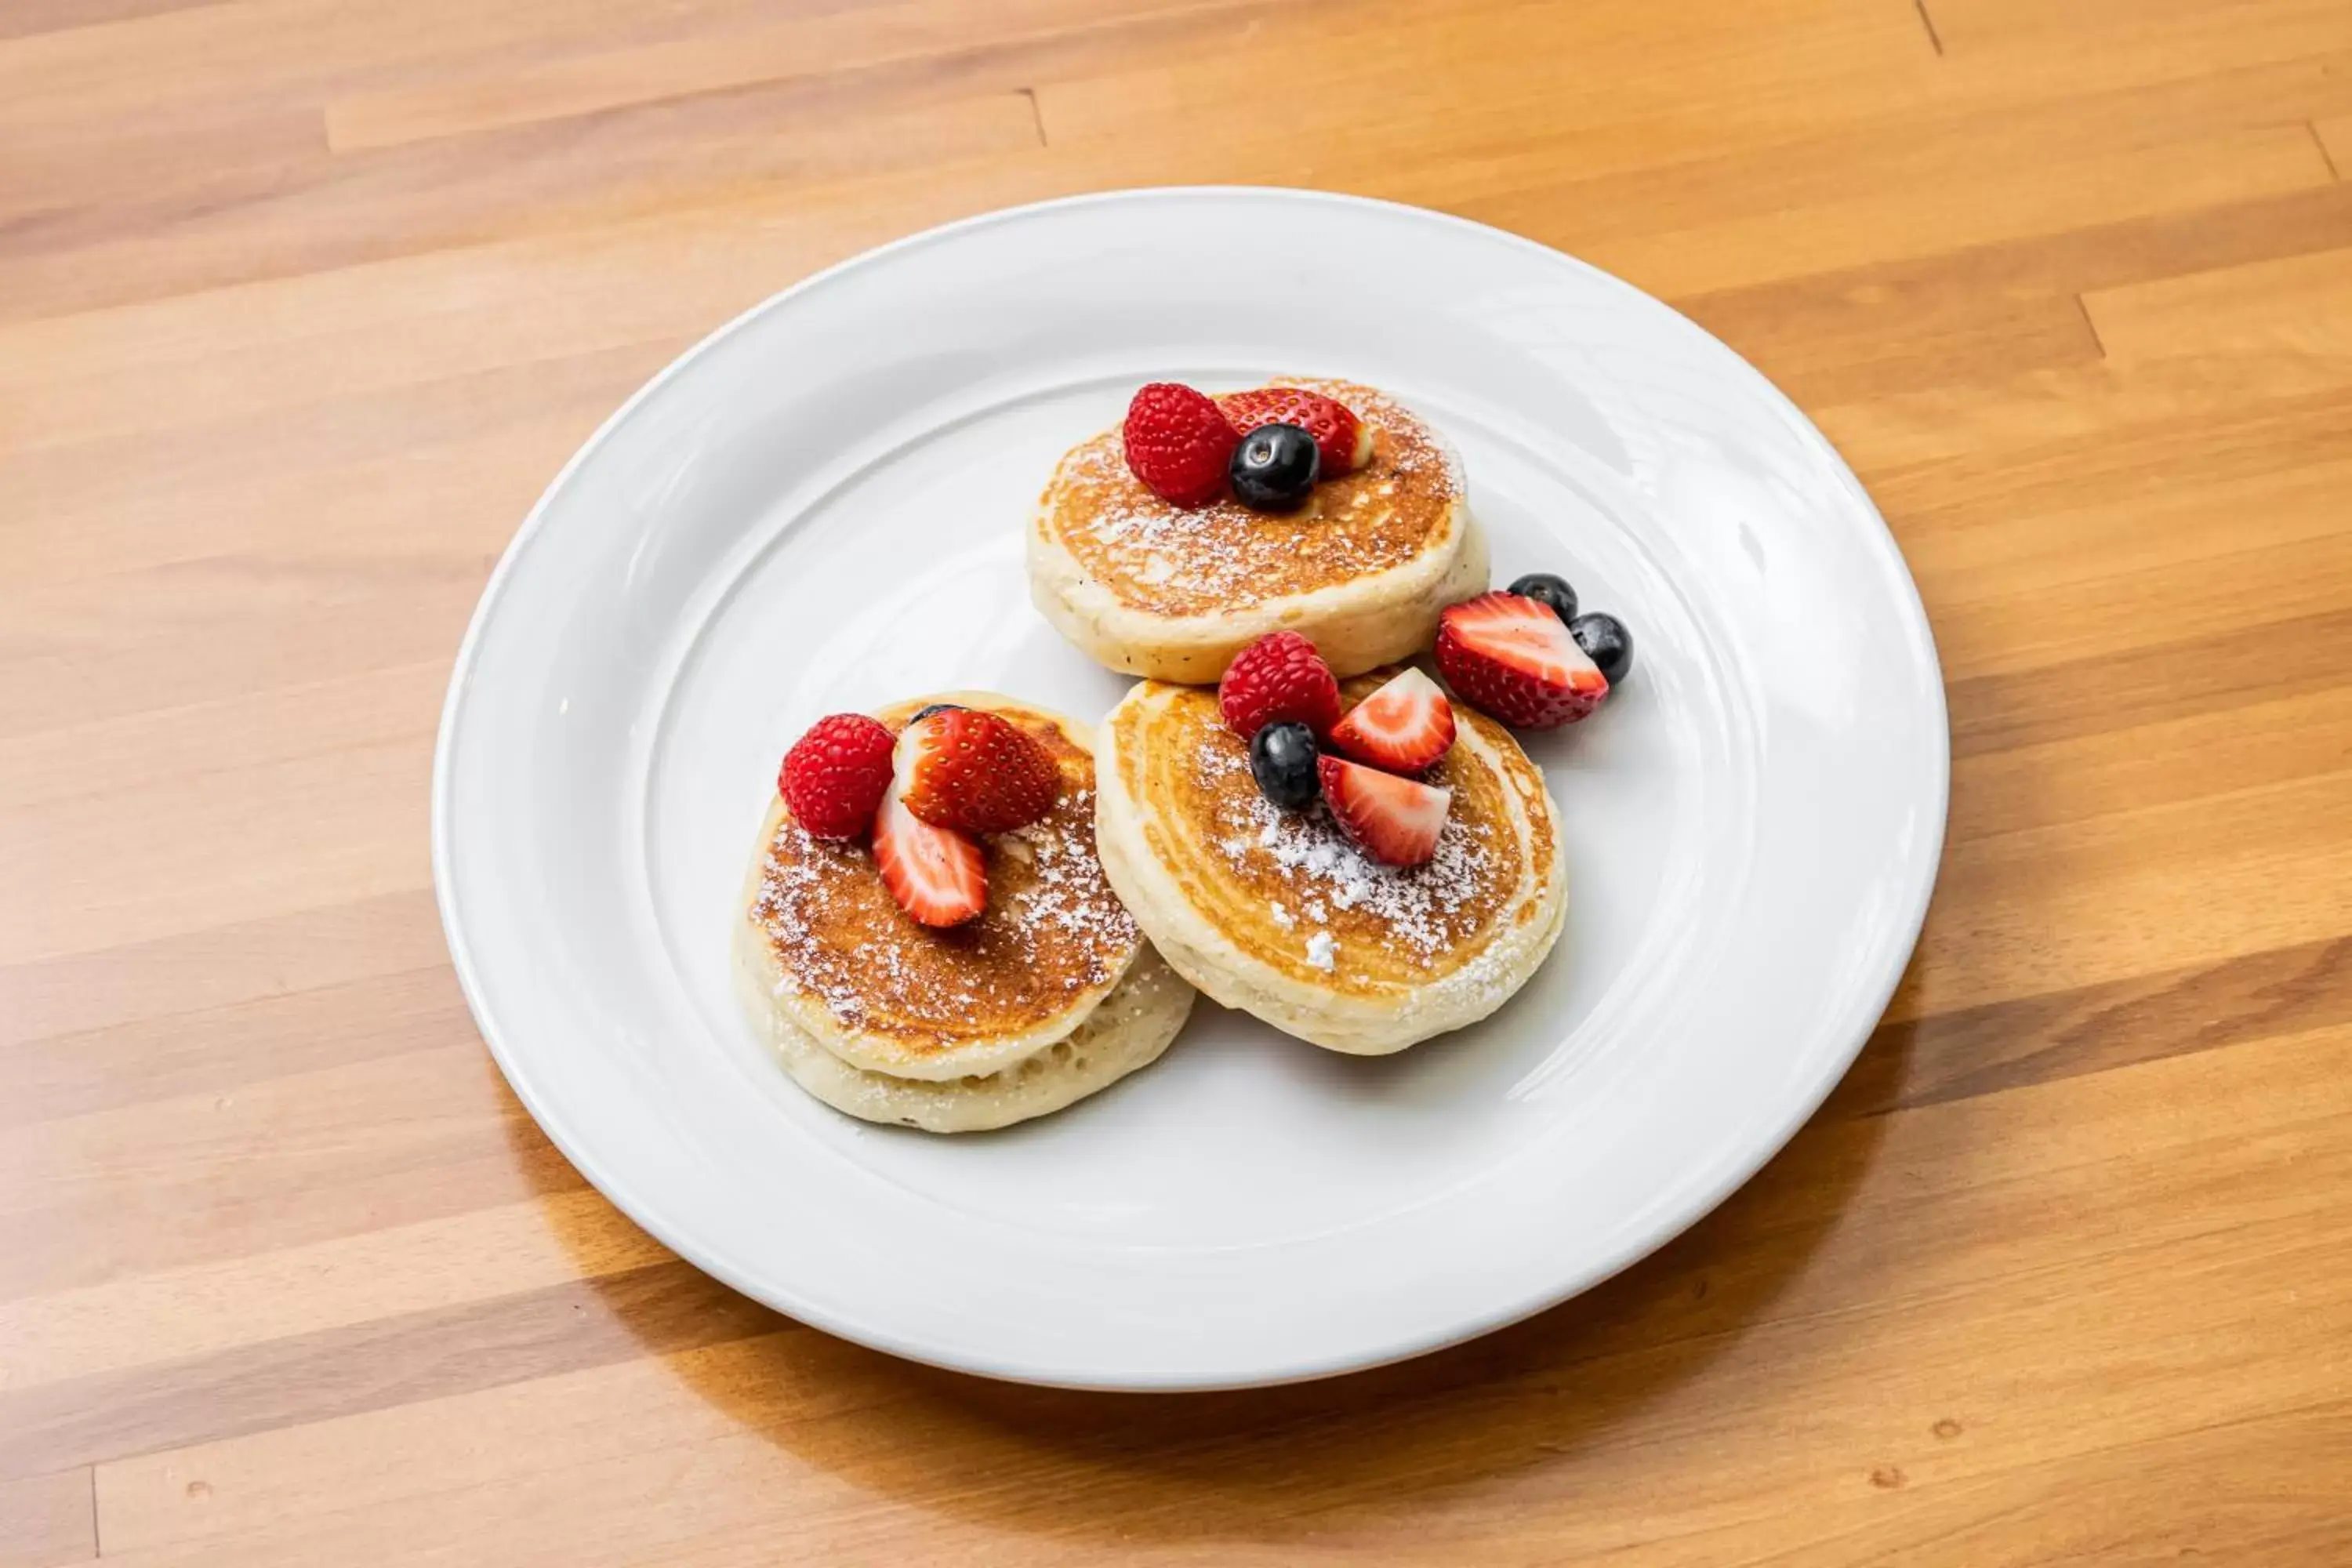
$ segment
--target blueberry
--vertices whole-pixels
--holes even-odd
[[[1250,743],[1251,770],[1261,791],[1268,801],[1284,810],[1300,811],[1313,804],[1319,795],[1318,751],[1311,729],[1302,722],[1290,721],[1267,724],[1259,730]]]
[[[1580,647],[1591,658],[1612,687],[1622,681],[1630,670],[1633,658],[1633,641],[1629,629],[1615,616],[1596,612],[1577,617],[1569,623],[1570,631]]]
[[[917,711],[908,721],[909,726],[935,713],[947,710],[961,710],[963,705],[942,702],[927,705]]]
[[[1550,607],[1563,623],[1572,622],[1577,617],[1578,601],[1575,590],[1565,579],[1551,574],[1530,574],[1514,580],[1507,590],[1513,595],[1534,599]]]
[[[1234,448],[1229,465],[1229,479],[1236,499],[1254,510],[1286,512],[1305,503],[1319,473],[1319,454],[1311,434],[1297,426],[1279,423],[1262,426],[1247,434]]]

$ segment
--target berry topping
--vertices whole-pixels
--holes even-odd
[[[1286,721],[1304,722],[1317,735],[1327,734],[1340,717],[1340,700],[1336,679],[1310,640],[1296,631],[1280,631],[1262,636],[1242,650],[1228,667],[1219,684],[1219,706],[1228,726],[1247,740],[1267,723]]]
[[[1333,815],[1359,846],[1376,860],[1396,866],[1415,866],[1432,859],[1450,806],[1451,791],[1327,755],[1318,763],[1323,795]]]
[[[1612,688],[1627,677],[1633,658],[1633,643],[1630,631],[1618,617],[1605,613],[1594,612],[1570,620],[1569,628],[1576,643],[1591,659]]]
[[[1122,430],[1126,463],[1137,478],[1160,497],[1181,507],[1198,507],[1217,500],[1223,492],[1229,462],[1239,438],[1215,403],[1201,392],[1177,383],[1153,383],[1140,388],[1130,402]]]
[[[1544,729],[1576,721],[1589,715],[1607,694],[1609,681],[1550,608],[1535,600],[1508,593],[1491,592],[1444,610],[1434,652],[1439,669],[1460,697],[1507,723],[1519,728]]]
[[[1351,758],[1393,772],[1415,774],[1436,762],[1453,744],[1457,729],[1451,704],[1434,681],[1419,668],[1407,668],[1349,710],[1330,733],[1334,744]]]
[[[919,923],[938,928],[958,925],[981,914],[986,904],[985,858],[979,844],[963,834],[927,823],[908,809],[896,784],[886,793],[874,827],[873,852],[883,881],[902,910]]]
[[[1565,623],[1572,621],[1577,616],[1578,599],[1575,590],[1565,579],[1551,574],[1530,574],[1513,580],[1507,592],[1536,600],[1547,605]]]
[[[1051,754],[1033,737],[994,712],[943,706],[909,723],[898,741],[895,785],[909,813],[926,823],[963,833],[1003,833],[1040,819],[1052,809],[1061,791],[1062,774]]]
[[[1268,424],[1242,437],[1231,455],[1227,474],[1235,498],[1255,510],[1288,511],[1302,506],[1310,495],[1319,471],[1319,455],[1314,437],[1306,430],[1289,424]]]
[[[1261,792],[1270,803],[1284,810],[1297,811],[1311,805],[1320,794],[1318,748],[1312,732],[1306,724],[1296,721],[1268,723],[1258,731],[1250,742],[1250,768]]]
[[[778,788],[793,817],[810,835],[830,838],[854,837],[865,833],[873,822],[891,777],[895,737],[885,725],[865,714],[845,713],[823,718],[804,733],[787,752],[780,769]]]
[[[1352,411],[1333,399],[1304,389],[1276,386],[1224,395],[1216,400],[1231,426],[1244,437],[1266,425],[1286,424],[1307,431],[1318,449],[1321,477],[1330,479],[1360,468],[1370,459],[1372,441],[1370,427],[1362,424]]]

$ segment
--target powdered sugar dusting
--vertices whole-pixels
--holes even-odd
[[[1228,499],[1201,508],[1180,508],[1155,496],[1129,471],[1117,428],[1076,447],[1063,460],[1045,498],[1064,543],[1099,581],[1164,613],[1187,614],[1212,608],[1242,608],[1310,585],[1378,571],[1412,558],[1465,489],[1458,463],[1442,439],[1402,405],[1375,389],[1345,383],[1295,377],[1273,384],[1319,390],[1347,404],[1377,433],[1374,455],[1366,468],[1318,484],[1308,507],[1293,514],[1259,513]]]
[[[1075,993],[1109,986],[1124,971],[1141,938],[1130,916],[1105,879],[1092,843],[1093,789],[1073,786],[1044,821],[985,841],[991,892],[987,909],[973,922],[944,931],[922,928],[897,910],[864,844],[818,839],[787,818],[769,843],[751,912],[771,944],[786,989],[814,997],[845,1028],[882,1028],[948,1043],[990,1034],[1006,1020],[1057,1009]]]
[[[1385,866],[1368,858],[1319,805],[1304,813],[1282,813],[1246,784],[1247,760],[1213,734],[1200,749],[1196,766],[1205,796],[1218,802],[1220,852],[1238,869],[1273,875],[1298,889],[1295,900],[1276,901],[1276,924],[1291,930],[1299,921],[1321,929],[1341,910],[1382,928],[1388,946],[1426,965],[1473,934],[1497,864],[1488,828],[1470,824],[1459,812],[1447,818],[1431,862],[1412,868]],[[1307,962],[1325,970],[1335,944],[1328,931],[1318,930],[1307,942]]]

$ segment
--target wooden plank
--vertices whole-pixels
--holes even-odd
[[[0,1429],[0,1473],[55,1452],[116,1456],[196,1441],[215,1442],[247,1432],[296,1427],[476,1389],[555,1377],[677,1349],[723,1343],[777,1331],[777,1317],[681,1263],[670,1260],[491,1299],[267,1341],[158,1365],[91,1374],[0,1398],[9,1423]]]
[[[414,890],[430,884],[425,834],[429,766],[415,742],[357,749],[169,781],[116,793],[27,807],[0,827],[0,854],[26,873],[55,879],[86,879],[89,890],[74,910],[41,911],[13,905],[0,912],[0,961],[13,964],[172,936],[231,921],[257,921],[329,902]],[[169,855],[191,880],[167,882],[142,872]],[[388,822],[400,826],[397,832],[371,831]]]
[[[0,1070],[6,1073],[13,1094],[0,1108],[0,1126],[15,1126],[175,1100],[200,1105],[205,1096],[230,1097],[249,1086],[281,1092],[291,1077],[473,1042],[473,1028],[453,975],[437,961],[429,966],[78,1031],[0,1045]]]
[[[666,1261],[668,1255],[592,1193],[573,1192],[311,1243],[120,1279],[106,1283],[0,1302],[0,1328],[10,1337],[10,1389],[22,1392],[69,1379],[212,1354],[416,1312],[467,1306],[571,1280],[601,1277]]]
[[[84,1467],[0,1481],[0,1568],[55,1568],[96,1558],[96,1510],[92,1471]]]
[[[2352,848],[2337,839],[2352,812],[2352,776],[2337,773],[2179,805],[2155,805],[2084,823],[2023,830],[1951,846],[1939,887],[1950,899],[1931,913],[1912,972],[1888,1012],[1896,1020],[1993,1001],[2056,991],[2331,938],[2352,929]],[[2175,847],[2165,858],[2151,859],[2145,846],[2160,841]]]
[[[2084,301],[2109,357],[2122,363],[2198,354],[2269,355],[2343,362],[2352,359],[2352,247],[2309,254],[2091,292]]]
[[[178,936],[110,946],[47,960],[0,966],[0,1044],[154,1019],[441,964],[447,956],[429,891],[414,889],[371,899],[339,898],[263,920],[211,924]]]
[[[957,56],[981,47],[1003,55],[1073,32],[1141,26],[1154,44],[1165,43],[1171,20],[1195,35],[1228,34],[1276,9],[1258,0],[1189,0],[1127,5],[1108,14],[1098,0],[1009,0],[992,8],[981,37],[967,8],[947,0],[904,0],[901,4],[816,11],[760,26],[700,32],[691,37],[612,52],[575,54],[471,79],[446,78],[399,91],[356,95],[330,103],[326,116],[330,143],[340,152],[584,116],[665,100],[789,80],[850,76],[881,68],[919,66],[934,76],[951,70]]]
[[[461,1012],[443,1010],[408,1025],[426,1048],[368,1057],[363,1043],[344,1047],[358,1059],[177,1097],[151,1099],[11,1128],[0,1171],[9,1183],[0,1218],[7,1261],[0,1268],[0,1300],[98,1288],[136,1271],[177,1269],[244,1258],[270,1247],[330,1242],[385,1227],[420,1225],[580,1187],[579,1176],[523,1125],[526,1119],[467,1036]],[[178,1190],[205,1220],[178,1206],[126,1205],[122,1195],[159,1186]]]
[[[2081,822],[2142,805],[2183,803],[2352,768],[2352,679],[2304,695],[2226,706],[2028,744],[1970,752],[1956,759],[1948,838],[1956,845],[2002,832]]]

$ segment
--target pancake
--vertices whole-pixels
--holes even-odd
[[[739,975],[747,1009],[790,1075],[803,1090],[834,1108],[862,1120],[944,1133],[990,1131],[1059,1110],[1156,1060],[1181,1029],[1196,994],[1147,944],[1124,979],[1069,1035],[996,1074],[948,1080],[908,1079],[851,1067],[798,1027],[772,1001],[762,973],[755,926],[739,925]]]
[[[1282,813],[1262,798],[1249,772],[1247,744],[1223,722],[1213,690],[1148,681],[1134,688],[1098,730],[1097,849],[1110,882],[1168,963],[1205,994],[1319,1046],[1357,1055],[1389,1053],[1488,1016],[1532,976],[1565,923],[1565,868],[1557,813],[1540,773],[1500,724],[1458,706],[1456,743],[1426,776],[1454,792],[1434,858],[1419,868],[1386,868],[1363,856],[1320,805],[1302,814]],[[1360,700],[1391,672],[1379,672],[1344,683],[1346,700]]]
[[[775,1007],[792,1025],[850,1067],[908,1079],[944,1081],[998,1073],[1069,1036],[1124,978],[1144,948],[1141,934],[1102,874],[1094,848],[1091,732],[1069,719],[989,693],[960,693],[899,703],[875,715],[896,731],[927,702],[941,700],[995,710],[1038,738],[1062,768],[1065,788],[1054,810],[1038,824],[982,839],[990,892],[985,911],[962,926],[939,931],[916,923],[891,899],[865,842],[815,839],[793,821],[780,796],[772,802],[747,885],[744,921],[755,930],[757,967]]]
[[[1289,627],[1307,635],[1341,677],[1423,651],[1433,642],[1440,610],[1487,588],[1487,542],[1469,511],[1462,464],[1444,439],[1402,405],[1373,388],[1343,382],[1298,378],[1276,384],[1318,391],[1349,405],[1374,433],[1374,453],[1364,468],[1318,483],[1307,506],[1294,513],[1256,512],[1228,498],[1202,508],[1183,509],[1157,497],[1127,468],[1118,428],[1097,435],[1066,454],[1041,497],[1027,534],[1032,595],[1043,614],[1076,646],[1112,669],[1171,681],[1214,682],[1236,651],[1265,632]]]

